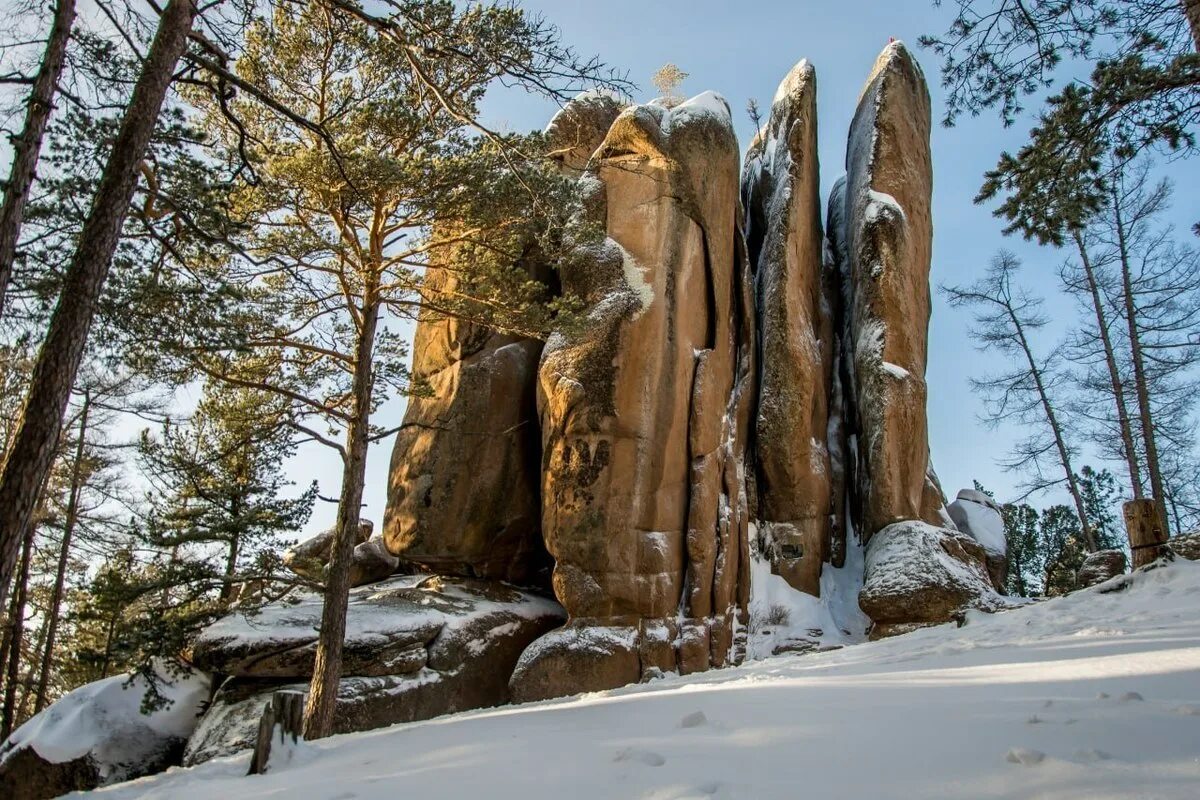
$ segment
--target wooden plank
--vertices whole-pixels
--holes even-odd
[[[305,697],[304,693],[293,691],[278,691],[273,694],[261,717],[256,743],[248,775],[265,774],[268,770],[272,747],[278,737],[278,744],[283,745],[290,741],[293,745],[302,740],[303,716]]]
[[[1167,539],[1165,526],[1159,516],[1157,504],[1152,498],[1130,500],[1123,505],[1123,515],[1132,554],[1132,566],[1135,570],[1152,562],[1164,554]]]

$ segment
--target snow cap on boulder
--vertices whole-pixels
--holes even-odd
[[[162,771],[179,763],[185,743],[194,730],[209,693],[210,677],[180,664],[155,659],[148,674],[136,673],[118,675],[78,687],[27,721],[0,746],[0,796],[10,800],[41,800],[76,790],[86,790]],[[151,691],[157,692],[160,702],[151,701]]]

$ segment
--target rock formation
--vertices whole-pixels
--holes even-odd
[[[536,340],[507,334],[429,308],[421,313],[414,338],[413,381],[428,384],[428,394],[411,398],[394,446],[385,525],[386,547],[408,565],[444,574],[504,580],[526,585],[546,582],[550,564],[540,532],[540,437],[535,400],[535,386],[542,343]],[[602,95],[586,95],[571,103],[553,119],[546,133],[552,156],[568,174],[581,170],[621,108],[618,100]],[[434,267],[426,279],[432,296],[452,291],[459,280],[452,272]],[[548,283],[555,279],[545,265],[530,264],[530,273]]]
[[[1077,573],[1076,585],[1080,588],[1086,588],[1098,584],[1125,573],[1127,565],[1127,559],[1124,552],[1120,550],[1102,550],[1090,554],[1085,558]]]
[[[522,651],[537,637],[563,622],[563,610],[551,600],[501,584],[467,579],[405,577],[355,589],[350,596],[335,732],[349,732],[431,717],[454,711],[497,705],[508,702],[508,678]],[[234,613],[205,630],[194,645],[193,663],[207,672],[228,676],[188,746],[184,763],[192,764],[252,746],[260,715],[276,689],[305,691],[313,669],[322,600],[319,594],[299,593],[250,613]]]
[[[984,549],[970,536],[916,520],[892,524],[877,532],[867,547],[864,585],[859,597],[859,604],[875,623],[871,633],[873,639],[951,620],[968,608],[994,610],[1005,605],[992,587]]]
[[[399,559],[389,553],[380,534],[373,534],[374,526],[370,520],[362,520],[352,555],[350,571],[350,584],[355,587],[383,580],[395,573],[399,565]],[[331,528],[285,551],[282,556],[282,562],[293,572],[316,583],[323,583],[330,556],[335,531]],[[242,590],[249,588],[243,584]]]
[[[538,396],[543,446],[542,533],[555,562],[553,588],[570,617],[567,627],[538,642],[522,659],[513,678],[514,697],[526,699],[619,686],[658,671],[695,671],[726,663],[732,651],[735,621],[746,600],[745,564],[747,511],[743,487],[742,435],[748,420],[752,316],[739,216],[738,148],[727,103],[708,92],[674,107],[659,102],[628,108],[618,116],[581,180],[588,215],[606,231],[602,242],[582,243],[587,256],[561,272],[562,287],[585,300],[589,311],[581,329],[552,335],[539,368]]]
[[[858,496],[861,532],[868,539],[883,527],[898,521],[921,519],[934,525],[943,524],[941,492],[927,478],[930,463],[927,437],[925,373],[930,302],[929,275],[932,250],[930,120],[930,100],[922,72],[905,47],[897,42],[888,46],[879,57],[860,99],[848,139],[844,209],[845,277],[849,285],[847,312],[853,337],[851,358],[854,406],[858,424]]]
[[[970,536],[978,542],[985,551],[988,569],[994,588],[1000,592],[1004,592],[1008,569],[1007,546],[1004,521],[1001,509],[994,499],[982,492],[971,489],[959,490],[956,500],[947,507],[948,513],[958,530]]]
[[[157,660],[143,673],[120,674],[78,687],[21,725],[0,747],[0,796],[9,800],[41,800],[152,774],[179,764],[186,743],[209,696],[209,677],[180,664]],[[161,702],[146,713],[142,708],[152,697],[148,675],[153,675],[154,691]]]
[[[382,537],[365,525],[357,546],[336,731],[360,730],[470,708],[606,689],[672,672],[691,673],[739,661],[753,636],[771,634],[768,652],[813,650],[822,644],[806,620],[829,619],[850,640],[870,630],[873,638],[961,618],[965,610],[1002,608],[1005,544],[1000,512],[987,496],[962,491],[949,510],[930,460],[925,405],[931,242],[930,100],[921,71],[902,44],[884,49],[860,98],[849,137],[845,177],[834,185],[823,230],[817,145],[815,70],[803,61],[785,77],[742,169],[728,105],[711,91],[679,104],[665,99],[630,107],[606,95],[584,95],[561,110],[545,131],[549,157],[579,188],[582,209],[567,263],[549,265],[530,255],[523,267],[549,288],[583,300],[585,312],[542,342],[504,333],[429,306],[416,325],[412,374],[428,391],[411,399],[394,448]],[[224,681],[187,746],[186,761],[194,763],[249,747],[272,691],[304,689],[312,670],[321,596],[299,590],[255,614],[238,612],[204,632],[193,650],[196,665]],[[299,573],[320,583],[328,556],[328,534],[299,545],[285,560]],[[426,278],[431,297],[455,289],[458,276],[433,264]],[[800,609],[795,630],[778,631],[790,609]],[[831,615],[856,601],[868,617]]]
[[[755,426],[759,530],[775,571],[800,591],[818,595],[822,564],[830,558],[834,530],[842,540],[841,505],[834,490],[829,449],[829,405],[832,398],[834,317],[823,273],[823,243],[817,150],[816,75],[808,61],[801,61],[778,87],[767,126],[750,146],[743,177],[749,255],[755,268],[759,345],[759,395]]]
[[[1191,560],[1200,560],[1200,531],[1193,531],[1177,536],[1168,540],[1168,543],[1174,553],[1183,558]]]

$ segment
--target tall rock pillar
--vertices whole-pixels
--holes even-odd
[[[748,249],[755,272],[759,330],[759,399],[755,421],[759,530],[763,552],[770,557],[773,570],[799,590],[818,596],[822,564],[830,558],[835,529],[843,536],[839,507],[834,507],[834,479],[828,443],[833,373],[833,312],[823,277],[823,247],[817,142],[816,74],[809,62],[801,61],[782,81],[775,96],[767,125],[749,149],[743,175]]]
[[[568,625],[536,642],[525,652],[513,678],[513,697],[524,700],[619,686],[658,671],[694,671],[725,663],[732,653],[736,618],[747,601],[746,531],[748,519],[743,483],[742,451],[749,414],[752,313],[738,202],[738,148],[727,103],[710,92],[673,107],[658,102],[629,108],[618,117],[581,181],[590,220],[603,230],[603,241],[580,243],[580,259],[560,270],[564,291],[580,295],[589,310],[581,328],[555,334],[547,343],[539,369],[538,398],[543,440],[542,530],[554,560],[553,590],[570,615]]]
[[[864,539],[893,522],[918,519],[937,525],[945,523],[943,499],[930,470],[927,434],[925,376],[930,305],[929,277],[932,247],[931,195],[930,100],[923,73],[904,45],[896,41],[881,53],[861,96],[849,135],[844,205],[844,229],[839,236],[845,243],[848,312],[852,344],[849,353],[853,403],[857,416],[857,493]]]

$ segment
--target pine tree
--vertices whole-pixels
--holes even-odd
[[[1023,111],[1026,98],[1040,93],[1080,62],[1092,66],[1088,80],[1071,80],[1047,99],[1028,143],[1013,154],[1003,153],[996,168],[987,174],[977,201],[1005,197],[996,212],[1008,220],[1008,230],[1058,244],[1101,208],[1112,185],[1111,153],[1121,166],[1153,147],[1184,153],[1195,152],[1195,110],[1200,91],[1200,13],[1193,0],[1127,0],[1118,4],[1099,0],[1009,2],[997,0],[963,0],[945,34],[921,37],[921,43],[943,57],[942,82],[949,91],[946,122],[951,125],[963,112],[973,115],[997,107],[1005,124],[1012,124]]]
[[[1042,575],[1039,566],[1041,562],[1038,553],[1040,538],[1038,523],[1039,516],[1036,510],[1027,504],[1010,504],[1002,505],[1002,515],[1004,522],[1007,546],[1008,572],[1006,586],[1008,594],[1021,597],[1034,596],[1040,592]]]
[[[287,425],[287,406],[277,394],[212,382],[206,385],[194,414],[182,424],[166,422],[157,438],[144,431],[138,446],[142,470],[152,487],[144,534],[152,546],[178,554],[184,549],[207,555],[213,546],[219,548],[215,578],[219,581],[218,606],[228,606],[242,580],[260,580],[274,576],[278,553],[288,544],[283,537],[298,531],[308,519],[315,498],[316,484],[297,497],[280,496],[288,485],[281,466],[295,451],[295,434]]]
[[[185,50],[198,7],[191,0],[170,0],[163,12],[153,44],[132,95],[64,280],[63,289],[35,364],[20,421],[0,471],[0,606],[4,605],[21,543],[30,529],[41,488],[51,467],[65,411],[83,356],[96,308],[137,183],[139,166],[150,139],[178,61]]]
[[[1079,518],[1069,506],[1055,505],[1043,510],[1039,522],[1040,551],[1043,575],[1043,593],[1047,596],[1056,596],[1068,593],[1076,588],[1077,573],[1088,553],[1082,539]]]
[[[478,105],[492,81],[503,74],[544,92],[571,74],[587,77],[594,69],[577,70],[573,56],[557,44],[557,32],[509,5],[457,7],[448,3],[394,3],[391,18],[374,17],[353,3],[332,2],[283,7],[251,27],[234,78],[270,95],[269,103],[253,93],[210,107],[209,128],[227,146],[228,161],[244,160],[248,177],[233,194],[231,213],[244,235],[234,241],[224,280],[241,291],[239,313],[225,320],[232,335],[224,346],[189,339],[175,349],[188,368],[230,385],[272,393],[288,401],[288,425],[340,455],[344,470],[317,657],[306,711],[305,734],[313,739],[330,733],[339,677],[351,551],[359,523],[368,446],[388,434],[372,425],[372,413],[387,394],[408,391],[405,343],[387,328],[394,319],[414,318],[419,311],[465,317],[501,329],[543,336],[553,318],[566,309],[531,272],[532,262],[554,262],[575,203],[572,186],[543,157],[540,136],[499,135],[477,124]],[[244,369],[244,352],[279,367],[268,380]],[[428,268],[456,278],[442,283],[423,279]],[[462,41],[468,49],[442,47],[444,40]],[[296,120],[320,120],[319,130]],[[280,116],[280,104],[295,116]]]

